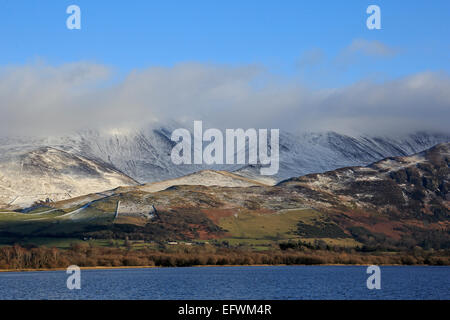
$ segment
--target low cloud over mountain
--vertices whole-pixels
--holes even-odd
[[[136,128],[151,123],[172,120],[191,124],[194,119],[202,120],[212,126],[233,128],[237,127],[280,128],[289,131],[309,131],[332,130],[345,133],[356,133],[381,134],[424,130],[447,131],[450,117],[450,77],[447,73],[425,72],[382,82],[364,80],[340,88],[310,89],[295,77],[283,77],[270,73],[260,65],[236,66],[188,63],[167,67],[154,67],[133,71],[121,78],[109,67],[91,63],[81,62],[56,66],[40,64],[0,68],[0,135],[17,135],[56,134],[88,128],[110,129],[115,128]]]

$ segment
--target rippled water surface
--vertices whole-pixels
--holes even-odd
[[[381,267],[381,290],[369,290],[366,286],[367,275],[366,267],[354,266],[286,266],[264,267],[203,267],[99,270],[81,270],[81,290],[68,290],[66,284],[68,275],[63,271],[53,271],[0,273],[0,299],[450,299],[450,267],[425,267],[419,266]]]

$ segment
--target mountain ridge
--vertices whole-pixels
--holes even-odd
[[[231,239],[236,243],[260,242],[275,243],[282,241],[307,241],[321,239],[330,243],[349,244],[363,246],[372,250],[411,250],[415,247],[442,249],[450,248],[450,199],[448,191],[450,187],[450,143],[445,143],[408,157],[390,157],[366,166],[349,167],[288,179],[274,186],[259,184],[249,186],[191,185],[173,185],[161,190],[145,190],[145,186],[120,187],[103,193],[98,193],[76,199],[46,204],[43,208],[39,208],[23,213],[1,213],[0,218],[0,234],[54,237],[91,237],[102,239],[127,237],[144,241],[193,240],[210,240]],[[214,181],[220,172],[212,175]]]
[[[60,200],[93,192],[101,192],[115,187],[141,184],[166,185],[168,180],[184,179],[188,175],[210,170],[228,172],[251,181],[271,185],[293,177],[303,176],[307,174],[324,172],[342,167],[370,164],[385,156],[407,155],[421,151],[436,143],[450,141],[450,137],[444,134],[417,133],[401,138],[353,137],[332,132],[310,133],[299,135],[283,132],[280,136],[280,172],[274,176],[261,176],[259,172],[260,165],[174,165],[170,158],[171,149],[175,143],[170,140],[171,126],[128,132],[106,134],[93,130],[81,132],[76,135],[39,138],[0,138],[0,175],[4,172],[8,172],[8,165],[16,169],[11,170],[20,174],[22,168],[13,162],[24,163],[18,155],[23,154],[30,156],[41,150],[57,150],[71,161],[85,159],[93,166],[101,166],[105,172],[112,171],[123,177],[114,183],[94,183],[82,193],[83,188],[77,180],[78,174],[76,170],[61,172],[68,177],[62,187],[54,188],[40,184],[39,174],[33,175],[37,181],[23,181],[22,186],[11,188],[10,180],[19,181],[18,177],[0,180],[0,206],[28,206],[38,200]],[[44,176],[58,175],[57,169],[44,166],[39,169]],[[226,184],[223,173],[219,180],[223,180],[220,186]],[[204,185],[211,185],[210,178],[204,181]],[[25,185],[35,185],[35,191]],[[18,194],[14,188],[22,189]],[[94,169],[90,174],[96,174]],[[80,166],[83,162],[78,161]]]
[[[260,176],[258,166],[250,165],[174,165],[170,159],[171,150],[175,143],[170,140],[170,134],[177,125],[173,124],[170,128],[162,126],[122,133],[108,133],[92,130],[80,132],[74,135],[36,139],[21,138],[0,139],[0,152],[7,155],[11,150],[28,150],[43,146],[50,146],[77,155],[103,162],[113,166],[125,174],[142,183],[155,182],[179,177],[202,170],[225,170],[246,176],[251,179]],[[268,178],[273,178],[279,182],[288,178],[316,172],[322,172],[347,166],[366,165],[390,156],[405,156],[422,151],[439,143],[450,141],[450,135],[444,134],[420,132],[394,138],[372,136],[352,136],[331,132],[294,134],[281,131],[280,136],[280,169],[277,175]]]

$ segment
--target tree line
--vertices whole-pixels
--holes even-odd
[[[86,243],[72,244],[69,249],[62,249],[42,247],[26,248],[19,245],[0,247],[0,269],[41,269],[64,268],[70,265],[77,265],[81,267],[116,267],[139,266],[178,267],[210,265],[216,266],[231,265],[309,265],[332,264],[367,265],[371,264],[382,265],[388,264],[411,265],[417,264],[438,265],[450,265],[450,252],[443,250],[424,251],[420,250],[396,254],[390,253],[358,252],[354,250],[346,251],[335,251],[316,249],[285,247],[281,249],[272,249],[264,251],[255,251],[237,248],[220,248],[212,246],[182,247],[159,250],[147,248],[121,248],[92,246]]]

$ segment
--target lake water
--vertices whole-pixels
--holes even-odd
[[[49,271],[0,273],[0,299],[170,299],[327,299],[450,299],[450,267],[425,267],[421,266],[381,267],[381,290],[368,290],[365,283],[369,276],[366,272],[366,267],[351,266],[255,266],[253,267],[202,267],[180,268],[125,269],[105,270],[81,270],[81,290],[68,290],[66,284],[68,275],[63,271]]]

